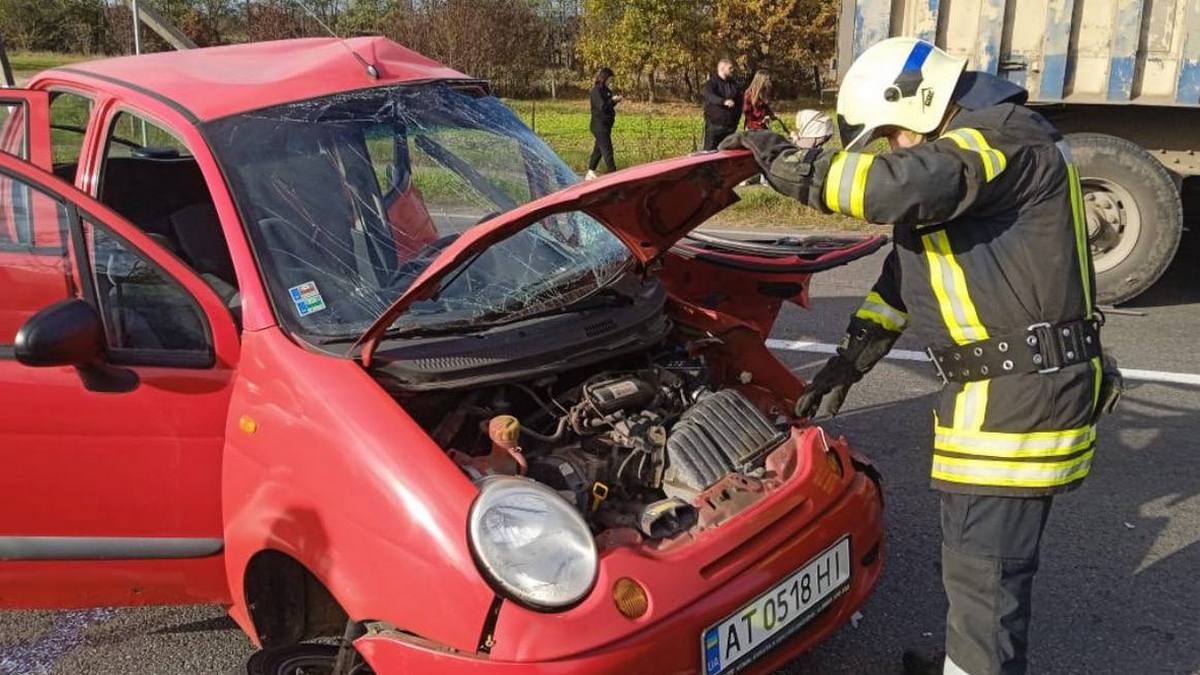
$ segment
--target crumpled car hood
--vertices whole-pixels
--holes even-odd
[[[464,261],[543,218],[562,212],[581,211],[595,218],[623,242],[640,262],[646,265],[661,257],[678,241],[712,216],[739,200],[733,187],[759,170],[751,154],[744,150],[693,155],[646,164],[577,184],[510,210],[468,230],[438,255],[418,278],[375,321],[357,340],[354,347],[361,347],[361,362],[368,368],[376,347],[389,326],[413,303],[436,295],[446,277]]]

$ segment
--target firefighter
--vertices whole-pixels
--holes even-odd
[[[965,71],[965,62],[921,40],[895,37],[870,47],[849,68],[838,95],[837,118],[844,150],[801,149],[767,131],[746,132],[726,141],[721,147],[750,149],[773,188],[820,210],[893,225],[893,244],[877,281],[854,315],[836,355],[817,373],[797,403],[797,416],[836,415],[850,387],[861,379],[907,329],[924,341],[944,385],[934,413],[932,487],[940,491],[943,583],[949,603],[944,657],[905,652],[905,672],[983,675],[1014,675],[1026,672],[1032,589],[1041,538],[1054,496],[1080,486],[1092,465],[1098,413],[1114,404],[1120,388],[1114,364],[1102,359],[1099,315],[1094,308],[1095,289],[1079,179],[1063,137],[1039,115],[1025,107],[1026,91],[987,73]],[[862,152],[866,144],[885,137],[892,151],[878,155]]]

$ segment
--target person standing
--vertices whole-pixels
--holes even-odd
[[[770,102],[772,85],[769,73],[764,70],[759,70],[754,76],[743,96],[744,100],[743,104],[744,126],[746,130],[760,130],[767,129],[769,121],[778,119],[771,107]]]
[[[742,109],[742,93],[733,78],[734,63],[728,59],[722,59],[718,62],[716,72],[710,76],[703,89],[704,105],[704,150],[716,150],[723,140],[736,132]]]
[[[889,350],[907,328],[924,340],[944,387],[935,406],[931,486],[941,494],[942,582],[949,602],[944,656],[905,652],[902,664],[909,675],[1022,675],[1027,673],[1033,585],[1043,533],[1055,496],[1078,488],[1088,475],[1095,451],[1097,418],[1114,406],[1121,390],[1119,372],[1100,347],[1101,315],[1095,310],[1095,282],[1078,171],[1061,134],[1039,114],[1024,106],[1028,92],[987,72],[965,71],[966,62],[916,38],[891,38],[869,48],[849,67],[839,93],[836,112],[844,150],[801,149],[768,131],[744,132],[721,147],[750,149],[775,189],[820,210],[893,225],[894,243],[876,283],[852,318],[837,354],[815,375],[796,404],[797,417],[837,413],[848,392]],[[886,138],[892,152],[874,155],[862,151],[875,138]]]
[[[616,171],[611,133],[615,122],[615,107],[623,98],[612,93],[608,85],[614,74],[610,68],[603,67],[598,70],[590,94],[590,130],[594,138],[594,146],[589,161],[585,181],[598,177],[595,171],[603,157],[606,172],[610,173]]]

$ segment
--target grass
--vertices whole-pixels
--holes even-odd
[[[36,51],[12,51],[8,55],[16,79],[19,84],[38,72],[48,69],[98,57],[78,54],[70,54]]]
[[[699,106],[685,103],[651,104],[631,101],[620,103],[613,133],[613,141],[618,168],[686,154],[699,150],[702,145],[703,123]],[[765,184],[739,188],[740,201],[716,216],[712,223],[732,227],[787,228],[884,232],[888,229],[841,216],[820,213],[776,192]],[[589,128],[589,103],[585,100],[530,101],[524,100],[506,100],[507,104],[578,173],[585,172],[593,141]],[[775,106],[786,121],[795,110],[818,105],[815,101],[799,101]]]

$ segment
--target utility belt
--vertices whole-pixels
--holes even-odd
[[[1102,355],[1099,331],[1102,322],[1093,319],[1054,323],[1044,322],[1031,325],[1024,332],[994,337],[962,345],[926,350],[944,383],[982,381],[1005,375],[1023,373],[1051,373],[1072,365],[1083,363]]]

